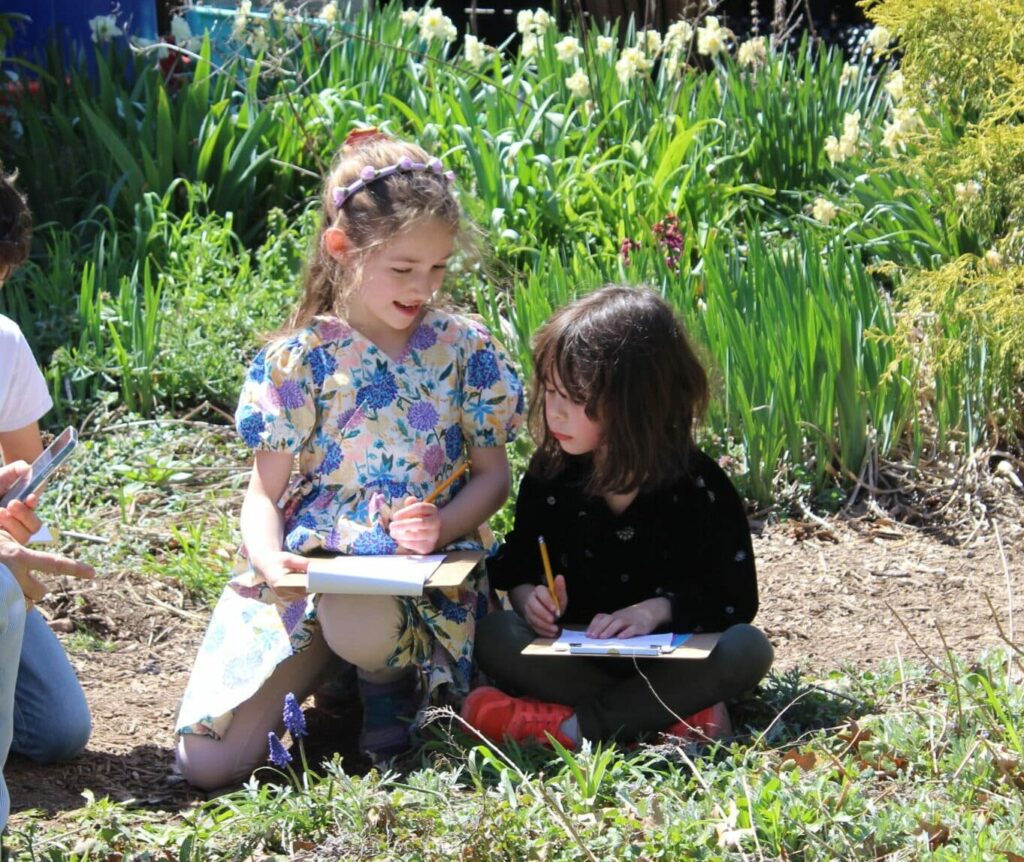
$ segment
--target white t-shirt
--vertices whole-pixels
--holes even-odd
[[[20,329],[15,322],[0,314],[0,432],[14,431],[39,420],[53,405],[43,376]]]

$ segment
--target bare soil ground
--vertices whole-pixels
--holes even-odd
[[[881,519],[790,522],[766,527],[755,539],[762,607],[757,619],[777,648],[776,669],[800,668],[811,677],[848,666],[867,668],[892,659],[921,663],[931,657],[942,662],[946,646],[968,661],[1012,634],[1020,647],[1024,638],[1024,528],[1019,517],[1001,518],[996,529],[988,523],[954,540]],[[60,586],[43,605],[57,627],[85,629],[114,645],[111,650],[84,649],[74,633],[62,635],[87,694],[94,717],[94,732],[87,751],[73,762],[43,767],[13,756],[5,771],[15,812],[43,808],[47,821],[84,804],[83,792],[162,809],[182,808],[203,795],[189,789],[174,771],[172,728],[178,704],[208,612],[188,606],[176,588],[128,572],[104,573],[93,582]],[[350,715],[333,723],[314,716],[314,727],[331,730],[350,765],[358,763],[351,748],[359,717]]]

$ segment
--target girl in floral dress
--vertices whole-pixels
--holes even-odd
[[[268,732],[281,732],[283,695],[294,691],[300,701],[317,687],[336,655],[356,666],[364,711],[361,746],[373,760],[383,760],[408,748],[409,719],[420,702],[446,684],[459,695],[468,688],[475,624],[487,607],[485,576],[475,573],[460,588],[427,590],[422,597],[314,595],[275,585],[288,572],[305,571],[310,554],[427,554],[442,549],[481,548],[477,528],[503,504],[510,487],[505,447],[520,426],[524,393],[514,370],[484,325],[431,305],[460,236],[461,213],[450,186],[454,176],[418,147],[367,129],[349,135],[324,183],[322,222],[308,262],[302,299],[283,333],[258,353],[246,377],[236,415],[237,429],[256,457],[240,520],[250,570],[230,583],[217,605],[199,651],[178,718],[178,764],[191,784],[210,789],[243,780],[266,756]],[[423,499],[468,459],[470,479],[457,481],[432,504]]]

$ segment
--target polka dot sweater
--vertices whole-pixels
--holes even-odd
[[[672,602],[672,632],[721,631],[733,624],[752,621],[758,606],[756,575],[750,534],[741,499],[722,469],[704,453],[696,450],[690,475],[656,491],[641,494],[621,513],[615,516],[602,498],[584,495],[590,460],[576,457],[554,480],[541,480],[527,472],[519,488],[514,527],[496,556],[487,561],[492,586],[505,591],[523,583],[545,583],[537,538],[543,534],[555,573],[565,575],[569,602],[562,623],[585,626],[597,612],[607,613],[655,597],[666,597]]]

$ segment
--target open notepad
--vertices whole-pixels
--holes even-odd
[[[456,587],[462,583],[483,556],[483,551],[456,551],[445,554],[431,555],[398,555],[315,557],[310,559],[307,572],[293,572],[278,581],[278,586],[305,588],[308,593],[340,593],[372,595],[420,596],[425,588]]]

